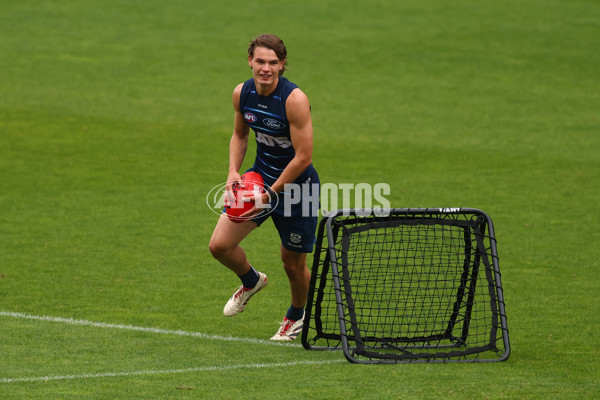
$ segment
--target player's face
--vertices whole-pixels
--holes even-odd
[[[279,60],[274,50],[263,47],[256,47],[254,50],[254,56],[248,58],[249,64],[253,71],[253,76],[257,84],[267,86],[275,85],[278,81],[279,73],[283,67],[283,62]]]

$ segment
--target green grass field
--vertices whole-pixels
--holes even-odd
[[[293,399],[575,399],[600,397],[600,310],[598,202],[600,198],[600,2],[591,0],[423,1],[232,1],[220,3],[185,1],[58,1],[4,0],[0,22],[0,399],[92,398],[96,399],[203,398]],[[245,58],[249,39],[262,32],[278,33],[285,41],[290,55],[287,77],[298,84],[311,99],[315,137],[314,163],[324,183],[389,183],[392,207],[473,207],[485,210],[495,222],[512,352],[507,363],[363,366],[347,363],[340,352],[308,352],[297,345],[277,346],[266,341],[275,331],[289,303],[289,285],[279,261],[278,236],[269,222],[244,243],[251,261],[270,276],[270,287],[252,300],[246,312],[232,319],[222,317],[222,307],[239,281],[211,257],[206,247],[217,218],[206,205],[206,193],[226,178],[228,146],[233,124],[231,97],[234,86],[251,76]]]

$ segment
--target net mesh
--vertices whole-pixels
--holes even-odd
[[[505,351],[499,321],[499,312],[494,257],[491,250],[492,237],[484,234],[487,220],[477,215],[453,214],[392,215],[387,217],[364,217],[356,216],[338,217],[331,223],[328,237],[315,255],[311,309],[309,348],[337,348],[344,339],[351,358],[386,361],[434,360],[457,358],[468,360],[496,358]]]

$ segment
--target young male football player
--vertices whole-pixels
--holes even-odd
[[[255,133],[257,151],[252,171],[259,173],[265,182],[266,192],[255,196],[253,208],[242,215],[250,218],[244,223],[233,223],[224,213],[220,216],[210,241],[209,248],[213,257],[238,275],[242,283],[226,304],[223,311],[225,316],[233,316],[243,311],[252,296],[268,285],[268,277],[263,273],[258,271],[250,264],[240,243],[250,233],[268,218],[272,219],[281,239],[280,255],[291,288],[291,303],[279,330],[271,339],[282,341],[294,340],[302,330],[305,305],[309,286],[310,272],[306,264],[306,257],[313,249],[319,208],[312,204],[302,210],[303,201],[318,202],[319,177],[312,164],[313,130],[308,98],[296,85],[283,77],[287,62],[287,50],[282,40],[275,35],[263,34],[253,39],[248,48],[248,62],[254,76],[235,88],[233,95],[233,106],[235,110],[234,127],[229,147],[228,191],[232,191],[233,184],[241,182],[240,169],[246,153],[250,127]],[[278,204],[270,213],[260,213],[259,204]],[[292,193],[284,185],[292,184],[304,186],[303,190]],[[305,195],[301,202],[290,196]]]

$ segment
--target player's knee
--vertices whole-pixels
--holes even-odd
[[[218,259],[223,256],[225,255],[231,250],[227,243],[221,242],[217,240],[211,240],[209,243],[209,250],[214,258]]]
[[[284,269],[288,276],[293,276],[300,273],[305,269],[305,265],[303,262],[299,262],[298,260],[286,258],[287,257],[282,257],[282,258]]]

